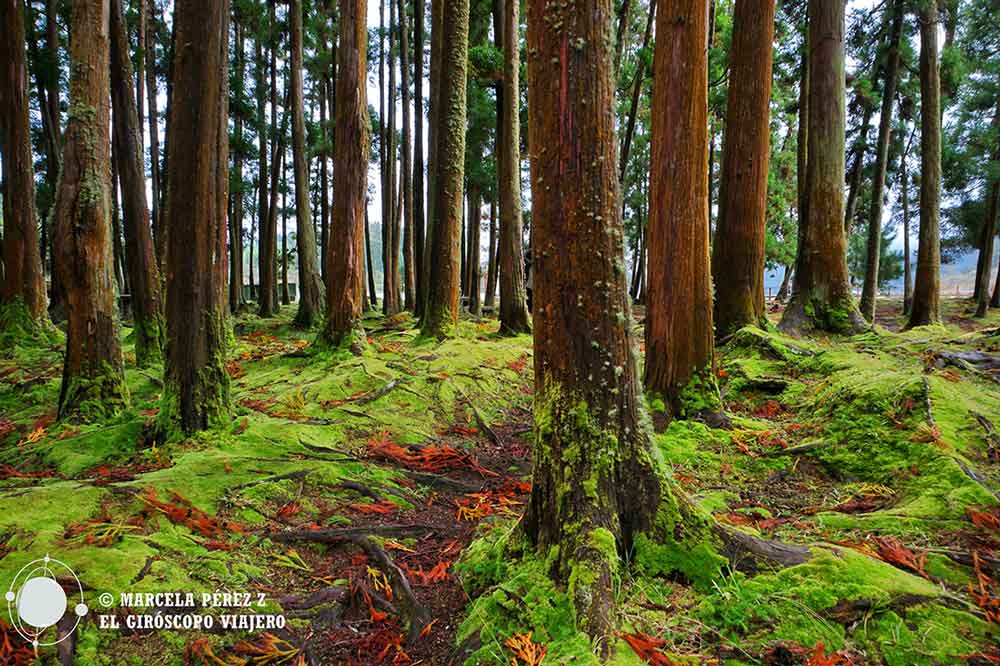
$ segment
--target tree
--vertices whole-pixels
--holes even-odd
[[[432,184],[432,230],[426,250],[428,254],[428,294],[421,331],[427,336],[446,337],[457,323],[459,304],[459,247],[462,219],[462,200],[464,176],[468,50],[469,0],[454,0],[440,19],[440,36],[437,30],[431,40],[439,42],[439,69],[437,87],[438,99],[433,133],[436,149],[432,157],[434,176]],[[432,82],[432,93],[436,90]]]
[[[297,260],[299,271],[299,306],[295,321],[298,326],[311,327],[325,307],[324,291],[319,267],[316,237],[310,208],[308,170],[308,161],[305,132],[302,61],[303,55],[302,0],[291,0],[289,6],[291,30],[291,89],[290,94],[293,119],[293,135],[292,139],[296,210],[296,232]]]
[[[413,199],[414,255],[413,259],[414,271],[414,314],[421,317],[426,296],[426,280],[424,270],[424,258],[426,238],[425,229],[424,174],[423,95],[424,59],[424,24],[425,0],[414,0],[414,136]]]
[[[327,267],[327,316],[322,336],[325,343],[338,346],[345,342],[349,344],[364,344],[365,334],[361,326],[364,307],[364,240],[368,162],[369,158],[369,121],[366,88],[367,62],[367,0],[339,0],[339,32],[336,120],[336,153],[334,162],[337,166],[338,175],[334,180],[333,207],[331,221],[331,235],[341,240],[325,247]]]
[[[984,222],[983,241],[981,252],[983,259],[981,268],[977,275],[978,294],[976,316],[985,317],[990,306],[989,278],[991,274],[994,240],[1000,220],[1000,174],[992,177],[992,183],[987,186],[988,208],[987,216]],[[1000,163],[1000,101],[998,101],[994,112],[992,124],[993,135],[998,142],[995,146],[993,156],[995,162]]]
[[[534,320],[535,433],[533,487],[520,528],[539,557],[548,559],[547,570],[565,589],[574,606],[576,621],[606,656],[616,639],[614,590],[627,557],[655,551],[657,561],[669,562],[660,573],[676,572],[707,585],[727,560],[749,551],[763,551],[746,534],[724,531],[673,487],[654,448],[637,376],[624,271],[622,210],[617,173],[612,103],[611,0],[583,0],[556,6],[546,0],[527,2],[529,107],[533,234],[532,249],[536,271]],[[681,30],[696,32],[696,51],[704,51],[705,14],[696,10]],[[673,39],[676,16],[663,12],[659,40]],[[796,548],[769,559],[801,562],[809,555]],[[700,169],[704,177],[707,155]]]
[[[868,222],[867,255],[865,275],[860,306],[861,314],[869,321],[874,321],[876,306],[877,289],[880,275],[879,264],[881,254],[880,247],[882,232],[883,193],[889,156],[889,143],[892,130],[892,120],[900,57],[899,45],[902,28],[904,8],[902,0],[894,0],[891,11],[893,15],[886,58],[880,115],[879,131],[876,148],[876,159]]]
[[[225,367],[227,346],[226,251],[226,206],[228,191],[228,85],[227,46],[229,1],[176,0],[174,22],[178,47],[173,62],[173,100],[167,138],[170,154],[167,164],[166,226],[169,230],[166,250],[167,282],[166,304],[167,336],[163,395],[158,425],[161,436],[169,438],[176,432],[188,433],[224,424],[230,413],[230,379]]]
[[[245,304],[243,292],[243,225],[245,200],[243,166],[246,143],[244,131],[245,88],[246,59],[245,50],[245,38],[243,20],[238,7],[234,7],[232,20],[235,36],[234,88],[233,92],[234,102],[237,111],[234,115],[234,138],[236,146],[232,156],[232,184],[230,193],[229,232],[230,261],[229,276],[229,305],[231,313],[236,313],[242,309]]]
[[[941,103],[940,66],[938,50],[938,17],[937,0],[923,0],[919,10],[920,36],[921,161],[919,235],[916,272],[908,328],[938,323],[940,319],[940,227],[941,155]]]
[[[863,330],[865,324],[851,296],[846,257],[846,238],[844,232],[844,149],[845,145],[844,0],[809,0],[807,93],[808,97],[806,164],[803,200],[800,204],[799,240],[792,297],[779,325],[784,331],[799,332],[811,329],[845,333]]]
[[[714,326],[721,336],[749,324],[765,324],[764,293],[765,223],[767,208],[768,171],[770,152],[769,108],[772,77],[772,49],[775,8],[775,0],[738,0],[735,7],[730,82],[723,148],[718,220],[713,247],[712,269],[715,286]]]
[[[105,413],[116,413],[129,399],[124,381],[113,268],[111,228],[111,188],[108,166],[110,160],[109,53],[109,0],[74,0],[71,5],[70,70],[70,111],[66,129],[60,181],[55,203],[54,264],[63,287],[67,312],[67,341],[59,403],[60,419],[79,412],[84,416],[92,416],[95,409]]]
[[[501,130],[498,134],[499,145],[498,174],[500,219],[499,264],[500,300],[499,318],[501,331],[510,334],[530,333],[530,321],[527,306],[524,270],[520,159],[520,97],[519,74],[520,68],[519,1],[505,0],[503,4],[503,25],[502,29],[504,74],[502,88]]]
[[[402,141],[401,145],[402,157],[400,184],[402,191],[403,223],[404,299],[404,308],[411,311],[415,310],[415,256],[413,184],[411,140],[409,54],[408,33],[404,0],[398,0],[400,42],[399,46],[402,100]],[[416,123],[420,123],[419,116]]]
[[[658,14],[655,46],[652,138],[650,164],[650,216],[648,230],[649,270],[646,294],[647,313],[645,328],[646,354],[644,381],[646,390],[662,398],[673,413],[683,414],[691,409],[718,408],[718,395],[714,375],[714,347],[709,245],[707,150],[707,112],[707,0],[685,0]]]
[[[258,147],[258,226],[259,230],[258,265],[259,284],[258,295],[258,314],[263,317],[272,316],[277,310],[276,275],[276,230],[271,224],[270,201],[268,189],[268,126],[266,116],[267,101],[266,76],[267,67],[263,45],[264,37],[264,26],[259,24],[256,39],[255,53],[256,77],[257,125]],[[264,24],[262,15],[259,23]]]
[[[125,244],[125,255],[128,271],[134,323],[136,364],[142,368],[162,359],[163,329],[160,276],[155,255],[146,198],[145,177],[140,138],[142,131],[132,85],[132,71],[127,33],[120,0],[111,0],[111,95],[114,114],[113,136],[118,160],[118,172],[121,185]]]
[[[24,12],[19,0],[0,0],[0,23],[7,37],[0,39],[0,153],[3,159],[3,210],[2,277],[0,295],[0,332],[20,335],[28,332],[21,327],[30,329],[47,321],[45,286],[38,239],[29,122],[29,108],[25,43]]]
[[[155,248],[163,248],[158,236],[162,235],[159,203],[161,199],[160,188],[160,159],[157,98],[158,92],[156,72],[157,20],[156,0],[148,0],[147,11],[145,47],[144,52],[147,102],[148,110],[147,118],[150,137],[149,141],[150,173],[152,196],[151,219],[154,234]],[[162,265],[162,257],[158,253],[157,262]]]

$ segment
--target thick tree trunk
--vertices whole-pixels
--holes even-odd
[[[432,41],[440,41],[439,74],[436,126],[434,130],[435,152],[431,235],[427,249],[429,255],[428,286],[428,301],[421,328],[426,336],[447,337],[457,323],[459,307],[459,245],[461,228],[466,132],[466,103],[468,52],[469,0],[453,0],[441,19],[440,40],[436,34]]]
[[[915,281],[908,328],[940,322],[940,216],[941,168],[941,125],[940,66],[938,48],[938,11],[936,2],[924,2],[921,6],[918,18],[920,27],[921,142],[920,217],[918,254]]]
[[[500,247],[499,266],[500,296],[500,330],[507,334],[530,333],[531,327],[528,311],[524,270],[521,190],[520,131],[520,97],[519,74],[520,70],[519,1],[508,0],[504,3],[503,36],[504,71],[501,120],[502,128],[498,153],[498,182],[500,210]]]
[[[765,228],[770,140],[769,113],[775,0],[737,0],[734,17],[730,83],[724,136],[718,222],[713,246],[712,265],[715,288],[715,327],[721,336],[749,324],[760,325],[767,323],[764,302],[764,270]]]
[[[64,289],[67,314],[67,341],[59,403],[59,417],[64,418],[78,413],[85,418],[116,413],[128,400],[124,378],[113,270],[109,160],[109,88],[109,0],[74,0],[71,7],[70,70],[70,113],[66,129],[59,189],[55,197],[54,263]]]
[[[894,107],[900,58],[899,45],[904,13],[903,0],[894,0],[893,13],[886,60],[880,117],[879,132],[876,148],[876,159],[868,221],[867,253],[865,275],[860,304],[861,314],[870,322],[874,322],[877,299],[884,191],[889,156],[888,152],[892,129],[892,111]]]
[[[174,95],[169,126],[168,143],[171,152],[167,167],[167,288],[166,309],[168,330],[163,398],[159,419],[160,434],[168,438],[179,432],[186,433],[224,424],[230,413],[230,379],[225,367],[227,330],[226,275],[226,223],[225,206],[228,196],[228,85],[227,46],[229,1],[176,0],[175,23],[177,50],[174,61]]]
[[[402,167],[401,178],[403,219],[404,308],[411,311],[415,310],[415,256],[413,183],[414,183],[411,151],[410,86],[408,30],[406,20],[406,12],[404,0],[398,0],[400,43],[399,47],[400,59],[402,101]]]
[[[365,344],[365,335],[361,324],[364,308],[364,275],[366,219],[367,169],[369,157],[369,123],[366,88],[367,68],[367,0],[339,0],[340,33],[338,53],[337,100],[335,126],[337,135],[335,161],[339,175],[334,180],[332,226],[331,235],[339,240],[327,246],[327,284],[328,299],[325,325],[322,334],[324,342],[332,346]],[[369,262],[369,285],[374,298],[374,283]]]
[[[707,0],[684,0],[661,10],[657,17],[654,69],[653,119],[650,160],[650,215],[648,233],[649,271],[645,329],[646,351],[644,383],[647,390],[662,398],[672,413],[679,415],[719,407],[715,380],[712,299],[709,246],[707,154],[707,53],[704,47],[707,37]]]
[[[793,293],[780,325],[782,329],[796,333],[812,329],[845,333],[861,331],[865,324],[852,299],[846,261],[846,238],[844,232],[844,145],[845,141],[844,0],[809,0],[808,146],[804,205],[806,214],[800,223],[798,252]]]
[[[696,548],[710,554],[711,524],[681,496],[674,495],[654,452],[648,429],[640,425],[645,418],[632,346],[623,260],[623,231],[615,155],[613,99],[611,36],[612,0],[583,0],[571,5],[555,5],[545,0],[528,1],[528,66],[529,98],[540,102],[529,105],[533,222],[534,294],[535,442],[532,492],[520,526],[539,554],[557,553],[549,571],[574,603],[576,622],[606,657],[616,641],[615,588],[625,553],[638,554],[651,547],[664,554]],[[672,559],[681,575],[708,583],[722,557],[680,558]],[[684,53],[704,52],[705,6],[702,2],[698,17],[690,16],[685,30],[694,24],[698,45]],[[665,11],[660,40],[672,39],[677,16]],[[705,207],[704,185],[697,200]],[[698,167],[704,181],[706,159]]]
[[[0,25],[5,35],[0,41],[0,150],[3,160],[3,209],[2,280],[0,284],[0,334],[19,336],[27,332],[20,327],[47,323],[45,283],[37,227],[29,119],[29,108],[24,12],[19,0],[0,0]]]
[[[141,368],[162,360],[163,328],[160,276],[155,255],[146,198],[145,177],[141,142],[142,126],[139,119],[132,86],[133,75],[129,53],[127,32],[120,0],[109,0],[111,7],[111,95],[114,112],[113,132],[121,186],[125,244],[125,255],[129,280],[134,327],[136,364]]]
[[[425,4],[424,0],[414,0],[414,137],[413,206],[414,252],[413,258],[415,299],[414,304],[414,313],[418,318],[422,315],[426,297],[426,276],[424,270],[424,257],[426,240],[425,229],[424,160],[424,138],[423,129],[424,107],[423,90],[424,56],[424,20]]]
[[[293,156],[296,209],[296,231],[297,261],[299,274],[298,297],[299,308],[295,320],[296,325],[308,328],[318,321],[325,309],[325,295],[319,266],[316,236],[310,208],[307,150],[305,132],[303,83],[302,6],[301,0],[290,0],[289,8],[291,28],[291,102],[293,118]]]

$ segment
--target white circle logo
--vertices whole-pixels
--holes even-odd
[[[18,572],[5,595],[12,624],[18,633],[35,647],[55,645],[74,633],[81,618],[87,614],[88,608],[84,601],[82,587],[74,571],[64,563],[48,556],[28,563]],[[71,577],[76,589],[70,592],[80,600],[73,608],[75,622],[71,630],[51,642],[40,642],[39,639],[47,629],[57,624],[67,612],[69,602],[66,591],[57,579],[57,575],[65,579]]]

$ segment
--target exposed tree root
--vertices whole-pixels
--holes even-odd
[[[778,449],[764,453],[764,457],[777,457],[803,454],[814,450],[826,447],[832,444],[826,440],[814,440],[783,449]]]
[[[805,563],[811,558],[810,547],[763,539],[737,529],[717,524],[714,530],[722,542],[721,554],[726,557],[735,569],[751,574],[756,573],[766,568],[782,568]]]
[[[1000,373],[1000,356],[996,356],[977,351],[952,352],[948,351],[938,351],[934,353],[936,367],[953,366],[985,379],[1000,383],[1000,377],[995,373]]]
[[[316,530],[298,530],[267,533],[266,536],[274,541],[283,542],[306,541],[319,543],[338,544],[365,536],[376,534],[380,536],[392,536],[401,537],[414,534],[435,534],[441,531],[437,526],[422,524],[413,524],[409,525],[374,525],[363,527],[339,528],[331,528]]]
[[[961,459],[957,457],[953,458],[965,475],[999,500],[1000,500],[1000,491],[993,487],[988,479],[979,472],[974,469]]]

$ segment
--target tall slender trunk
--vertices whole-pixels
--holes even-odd
[[[378,304],[375,279],[374,274],[374,267],[371,247],[370,228],[367,205],[365,205],[364,212],[364,236],[366,260],[367,292],[370,305],[372,309],[376,308]]]
[[[808,140],[804,198],[800,205],[805,207],[805,217],[800,223],[798,252],[793,293],[780,324],[783,330],[794,332],[815,329],[833,332],[853,332],[863,330],[865,323],[853,302],[846,263],[846,238],[844,232],[845,93],[844,0],[809,0],[808,75]]]
[[[368,234],[366,197],[367,191],[367,167],[369,160],[369,121],[367,101],[367,0],[339,0],[340,18],[338,56],[337,99],[335,126],[337,132],[335,163],[338,169],[338,177],[334,179],[332,235],[338,239],[326,248],[328,268],[326,287],[328,294],[326,321],[321,335],[327,344],[338,346],[345,342],[349,345],[364,345],[365,334],[361,324],[364,309],[365,245]],[[373,299],[375,294],[370,249],[367,254],[369,287]]]
[[[413,182],[414,276],[414,313],[418,318],[422,316],[426,295],[426,276],[424,270],[425,238],[424,143],[423,123],[424,113],[423,80],[424,66],[424,22],[425,0],[414,0],[414,155]]]
[[[328,169],[329,147],[327,141],[328,125],[326,96],[326,86],[330,83],[326,77],[322,77],[319,83],[320,87],[319,99],[320,111],[320,124],[322,137],[321,141],[324,147],[319,156],[320,162],[320,193],[319,197],[320,205],[320,257],[321,275],[325,286],[327,278],[327,249],[329,245],[329,216]]]
[[[19,336],[27,332],[14,329],[22,321],[35,324],[47,322],[45,285],[36,224],[35,193],[29,119],[29,99],[27,85],[27,65],[24,14],[19,0],[0,0],[0,23],[6,36],[0,40],[0,152],[2,159],[3,210],[2,277],[0,288],[0,334]],[[14,313],[11,308],[23,309],[23,313]]]
[[[305,131],[303,75],[303,21],[301,0],[290,0],[289,9],[291,28],[291,90],[290,95],[293,120],[292,145],[295,188],[296,214],[296,236],[297,260],[299,276],[298,293],[299,308],[295,320],[296,325],[308,328],[318,321],[325,309],[325,292],[320,272],[315,228],[313,223],[309,197],[308,158]]]
[[[404,0],[398,0],[399,27],[400,37],[399,44],[402,99],[402,168],[400,177],[402,193],[403,223],[403,235],[402,239],[404,270],[404,308],[411,311],[415,310],[415,275],[414,200],[411,143],[411,106],[409,60],[410,56],[405,4]]]
[[[147,11],[145,48],[144,52],[148,119],[151,194],[151,221],[154,238],[154,248],[163,247],[158,238],[161,234],[160,201],[161,197],[160,188],[160,160],[158,102],[157,70],[156,66],[157,22],[156,0],[148,0]],[[162,265],[162,256],[157,252],[157,264]]]
[[[400,300],[400,274],[399,267],[401,247],[398,208],[396,199],[398,168],[397,160],[395,119],[396,115],[396,59],[398,55],[396,35],[398,28],[396,13],[396,3],[392,0],[388,0],[389,6],[388,43],[388,75],[386,145],[386,181],[388,205],[388,211],[383,217],[388,220],[387,235],[388,244],[386,250],[388,259],[384,268],[384,291],[383,310],[386,315],[397,314],[402,308]]]
[[[502,33],[504,44],[504,77],[502,85],[502,131],[499,138],[498,182],[500,215],[499,232],[500,330],[508,334],[530,333],[531,327],[527,303],[524,269],[521,187],[520,118],[520,21],[518,0],[505,0]]]
[[[459,245],[462,211],[462,197],[466,135],[469,0],[452,0],[446,13],[440,8],[440,40],[436,34],[432,41],[440,41],[436,113],[434,132],[435,149],[431,236],[429,241],[428,300],[421,329],[426,336],[447,337],[457,324],[459,308]],[[435,0],[439,6],[443,0]]]
[[[980,263],[976,277],[976,285],[977,317],[984,317],[990,306],[990,299],[989,286],[992,267],[994,243],[997,232],[998,205],[1000,205],[1000,176],[994,176],[992,184],[988,187],[987,202],[988,214],[983,226],[980,253]],[[1000,138],[1000,101],[997,101],[992,124],[993,135]],[[994,162],[1000,162],[1000,142],[993,151],[993,158]]]
[[[645,75],[645,59],[640,58],[637,64],[629,112],[619,158],[619,176],[620,182],[624,180],[636,124],[639,102]],[[647,49],[651,38],[656,12],[656,0],[651,0],[642,45],[643,52]]]
[[[496,269],[498,260],[497,233],[497,205],[495,199],[490,202],[489,252],[488,257],[486,288],[486,292],[484,300],[484,307],[491,308],[495,306],[496,290]]]
[[[708,224],[707,121],[707,0],[683,0],[657,16],[654,64],[653,122],[650,161],[650,215],[648,233],[649,271],[645,332],[646,352],[644,383],[647,390],[662,397],[671,413],[682,417],[694,409],[716,408],[719,394],[715,383],[713,323]],[[698,399],[689,405],[688,396]]]
[[[123,202],[123,216],[126,246],[125,250],[134,322],[136,363],[141,368],[160,361],[162,357],[163,329],[160,276],[154,250],[146,197],[146,182],[140,140],[142,125],[138,115],[132,84],[133,77],[127,32],[121,0],[111,0],[111,95],[114,112],[113,135]]]
[[[941,125],[940,66],[938,48],[938,11],[936,2],[922,3],[918,18],[920,25],[921,151],[920,204],[920,228],[916,274],[908,328],[940,322],[940,212],[941,170]]]
[[[469,259],[469,250],[467,220],[467,212],[463,210],[461,225],[460,260],[460,299],[467,299],[469,294],[468,285]]]
[[[615,75],[620,71],[623,49],[628,33],[628,25],[631,18],[631,0],[622,0],[618,13],[615,43],[615,53],[613,65],[613,71]]]
[[[113,272],[118,295],[127,293],[124,264],[124,250],[122,241],[121,210],[119,195],[119,175],[117,147],[112,137],[111,154],[111,180],[112,206],[111,210],[112,238],[112,249],[114,265]]]
[[[442,44],[443,16],[444,18],[443,0],[431,0],[431,28],[428,107],[428,154],[427,177],[427,210],[423,264],[424,293],[421,305],[421,327],[427,319],[427,306],[430,301],[430,289],[433,237],[437,215],[435,208],[437,199],[436,193],[438,136],[438,127],[440,123],[440,101]]]
[[[871,118],[874,108],[870,102],[866,100],[860,103],[864,104],[863,119],[857,136],[851,150],[852,158],[851,167],[847,175],[848,194],[846,198],[844,227],[846,236],[850,237],[854,223],[857,203],[860,194],[864,163]]]
[[[229,284],[229,303],[231,312],[236,313],[242,308],[245,302],[243,294],[243,249],[244,187],[243,172],[244,120],[242,112],[245,92],[245,40],[241,18],[238,9],[234,8],[233,21],[235,36],[235,78],[236,88],[234,96],[238,103],[238,111],[234,116],[234,131],[238,147],[232,156],[233,172],[232,180],[235,184],[235,190],[230,192],[231,204],[231,213],[228,220],[230,253]]]
[[[280,300],[282,305],[289,305],[291,301],[290,298],[288,278],[288,257],[287,234],[287,165],[283,164],[281,175],[281,250],[280,254],[281,280]]]
[[[269,206],[268,181],[269,172],[268,163],[268,127],[266,117],[266,64],[263,46],[262,30],[258,30],[255,47],[257,116],[258,160],[258,197],[257,216],[259,233],[258,258],[259,265],[258,272],[260,284],[257,297],[260,315],[265,316],[273,315],[274,305],[270,288],[263,285],[273,283],[273,269],[269,270],[264,256],[273,257],[272,246],[269,221],[270,217]]]
[[[899,44],[902,28],[904,9],[902,0],[895,0],[892,9],[893,15],[886,60],[875,168],[869,212],[866,267],[860,307],[861,314],[870,322],[874,322],[879,276],[880,247],[882,234],[883,193],[889,157],[888,152],[892,129],[892,112],[894,107],[900,57]]]
[[[78,414],[85,418],[100,417],[120,411],[129,399],[124,379],[114,281],[111,218],[111,184],[109,180],[110,114],[109,93],[109,0],[74,0],[71,6],[70,55],[70,112],[67,124],[59,188],[56,195],[53,263],[60,276],[64,290],[67,315],[67,338],[58,411],[60,418]],[[10,9],[20,13],[20,2]],[[23,81],[23,69],[14,81]],[[30,175],[30,161],[25,171]]]
[[[228,196],[228,36],[229,1],[176,0],[174,25],[179,48],[174,59],[174,92],[168,138],[170,157],[167,164],[167,293],[166,298],[167,340],[163,396],[158,421],[160,436],[166,439],[226,423],[230,413],[230,379],[225,367],[227,350],[226,231],[225,207]]]
[[[770,142],[769,109],[772,75],[772,49],[775,7],[775,0],[737,0],[734,15],[730,84],[724,133],[718,221],[712,249],[712,268],[715,287],[715,324],[717,332],[724,335],[744,326],[765,324],[764,287],[765,230]]]
[[[478,186],[472,185],[469,190],[468,197],[469,245],[469,312],[478,317],[481,313],[481,263],[480,259],[481,247],[481,210],[482,200],[480,191]]]

